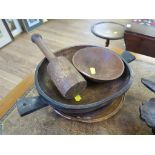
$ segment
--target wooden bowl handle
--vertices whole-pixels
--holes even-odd
[[[43,53],[45,56],[49,61],[54,58],[55,58],[55,55],[53,53],[47,46],[42,38],[43,37],[39,34],[33,34],[31,37],[32,42],[36,44]]]

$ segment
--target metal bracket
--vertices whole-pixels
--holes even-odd
[[[24,98],[17,101],[16,106],[17,104],[18,113],[19,111],[20,116],[24,116],[33,112],[40,109],[45,107],[49,105],[45,102],[45,100],[39,96],[36,97]]]
[[[154,92],[155,92],[155,82],[153,82],[149,80],[142,78],[141,81],[148,89]]]
[[[135,60],[137,58],[135,56],[128,51],[125,51],[120,55],[129,63]]]

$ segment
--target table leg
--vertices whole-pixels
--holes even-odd
[[[106,39],[105,47],[108,47],[110,42],[110,40],[108,39]]]

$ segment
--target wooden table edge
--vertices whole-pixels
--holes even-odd
[[[13,107],[17,100],[18,99],[33,85],[34,81],[34,76],[35,75],[31,74],[26,77],[16,86],[3,98],[0,101],[0,119],[8,112],[11,107]],[[131,53],[137,58],[135,59],[140,60],[146,62],[155,64],[155,58],[154,58],[147,56],[139,54],[132,52]],[[121,54],[124,50],[117,48],[109,48],[119,54]]]
[[[16,102],[26,91],[27,90],[33,85],[34,81],[34,76],[35,75],[31,74],[26,77],[16,86],[9,92],[8,93],[7,95],[0,100],[0,119],[13,107]]]

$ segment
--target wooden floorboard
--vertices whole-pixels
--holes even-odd
[[[88,44],[102,46],[104,47],[105,43],[105,40],[97,37],[92,34],[90,29],[93,24],[100,21],[106,21],[104,20],[64,20],[59,20],[53,19],[55,20],[50,20],[46,23],[42,25],[34,30],[28,33],[23,33],[16,38],[13,42],[1,49],[0,50],[0,99],[1,99],[14,87],[20,82],[29,74],[34,74],[35,69],[37,65],[41,60],[44,56],[43,55],[37,47],[31,41],[31,35],[34,33],[40,33],[45,39],[45,40],[47,44],[54,52],[60,49],[65,48],[70,46]],[[116,41],[111,41],[110,44],[109,48],[116,48],[125,49],[124,42],[123,40],[114,40]],[[128,20],[109,20],[125,24],[127,24]]]
[[[33,77],[35,69],[39,62],[43,59],[43,55],[37,47],[31,41],[31,35],[34,33],[40,33],[45,39],[45,41],[47,44],[54,52],[60,49],[76,45],[80,45],[89,44],[103,46],[105,45],[105,40],[99,38],[93,35],[90,30],[91,26],[95,23],[99,21],[104,21],[102,20],[51,20],[46,23],[32,31],[28,33],[23,33],[17,37],[14,41],[0,50],[0,108],[0,117],[4,115],[4,114],[9,108],[13,106],[17,99],[32,85],[33,81]],[[124,43],[123,39],[118,41],[113,41],[110,43],[110,47],[115,47],[124,48]],[[126,22],[125,20],[120,22]]]
[[[41,60],[44,56],[43,55],[39,50],[31,41],[31,34],[36,33],[40,33],[45,39],[47,44],[54,52],[60,49],[67,47],[82,44],[80,45],[87,44],[91,44],[95,45],[104,46],[105,42],[105,40],[99,38],[93,35],[90,30],[91,26],[95,23],[103,20],[51,20],[34,30],[28,33],[23,33],[16,38],[13,42],[1,49],[0,50],[0,99],[1,99],[14,87],[20,82],[29,74],[33,74],[37,65]],[[115,47],[124,48],[124,44],[123,40],[118,40],[120,41],[112,41],[110,45],[110,47]],[[121,22],[127,22],[122,20],[121,20]]]
[[[21,82],[29,75],[34,75],[35,69],[39,62],[43,59],[43,55],[37,47],[31,41],[31,35],[34,33],[40,33],[45,39],[45,41],[47,44],[54,52],[60,49],[76,45],[81,45],[88,44],[102,46],[104,47],[105,43],[105,40],[97,37],[92,34],[90,29],[93,24],[99,21],[104,21],[102,20],[51,20],[32,31],[28,33],[23,33],[17,37],[14,41],[0,50],[0,99],[2,99],[4,103],[3,99],[9,92],[13,90],[15,91],[14,87],[16,87]],[[125,49],[124,42],[123,40],[116,40],[110,42],[109,48],[120,49]],[[109,20],[112,21],[118,22],[126,25],[127,20]],[[149,62],[154,62],[154,59],[143,56],[143,59]],[[142,58],[142,56],[137,55],[136,57],[140,59]],[[14,101],[14,97],[9,97]]]

